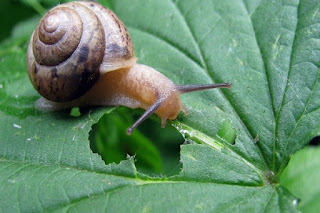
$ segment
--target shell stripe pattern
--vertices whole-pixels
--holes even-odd
[[[90,2],[73,2],[57,6],[49,11],[41,20],[30,41],[28,59],[28,74],[34,86],[43,97],[56,102],[69,101],[78,98],[89,90],[97,80],[101,72],[106,72],[133,65],[136,61],[133,47],[131,39],[126,29],[120,20],[109,10],[98,4]]]

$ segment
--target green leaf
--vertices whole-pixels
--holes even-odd
[[[10,37],[10,33],[12,29],[17,22],[21,21],[26,18],[31,16],[33,11],[29,8],[25,8],[20,2],[16,1],[1,1],[0,4],[0,12],[2,16],[2,17],[6,17],[10,16],[12,18],[6,18],[8,19],[2,18],[0,21],[2,28],[0,32],[0,41],[1,41],[9,37]],[[13,17],[12,13],[13,14],[15,15]]]
[[[261,212],[296,212],[296,198],[279,183],[279,178],[287,165],[289,157],[320,133],[319,117],[320,96],[319,79],[320,51],[320,4],[315,0],[282,0],[277,1],[261,0],[199,1],[157,0],[115,0],[107,3],[127,26],[133,40],[139,63],[148,64],[164,74],[177,84],[232,82],[232,90],[225,89],[205,91],[183,95],[182,100],[189,112],[188,116],[180,114],[177,120],[169,122],[184,136],[186,143],[181,146],[182,171],[177,175],[169,177],[163,175],[153,177],[135,167],[143,159],[155,168],[160,168],[158,152],[145,136],[133,136],[133,146],[143,157],[129,157],[118,164],[105,164],[101,157],[90,149],[89,136],[93,124],[97,123],[105,113],[111,115],[115,108],[108,107],[83,109],[74,117],[67,111],[44,113],[34,109],[34,103],[39,97],[29,81],[26,73],[25,54],[30,34],[41,17],[35,13],[5,32],[11,31],[11,36],[0,43],[0,198],[0,212],[79,211],[123,211],[130,210],[136,212],[148,211],[171,212],[193,211],[222,212],[240,211]],[[101,129],[98,136],[112,137],[112,127]],[[46,6],[48,2],[30,1],[37,4]],[[296,195],[293,188],[286,187]]]
[[[290,161],[288,167],[284,171],[281,177],[281,184],[289,190],[296,196],[302,201],[299,203],[298,208],[303,212],[317,212],[320,207],[320,185],[319,181],[320,175],[320,147],[307,147],[302,150],[298,152],[294,155]]]

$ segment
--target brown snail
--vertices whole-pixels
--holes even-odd
[[[35,89],[44,97],[37,101],[37,108],[44,110],[56,110],[80,106],[124,106],[132,108],[143,108],[147,111],[127,130],[128,134],[150,115],[156,113],[162,120],[163,127],[168,119],[175,119],[180,112],[188,113],[180,100],[180,94],[188,92],[213,88],[231,88],[231,83],[199,85],[176,85],[161,73],[150,67],[136,63],[136,59],[131,38],[122,22],[113,12],[94,2],[79,1],[59,5],[50,10],[40,21],[31,37],[27,53],[27,65],[29,77]]]

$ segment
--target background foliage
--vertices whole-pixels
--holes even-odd
[[[181,96],[190,113],[187,117],[182,114],[165,129],[161,129],[159,120],[155,115],[129,137],[124,131],[142,111],[108,107],[46,113],[34,109],[34,102],[40,97],[31,86],[26,73],[25,54],[29,38],[42,15],[60,1],[14,0],[0,2],[1,17],[13,17],[9,19],[1,18],[2,29],[0,33],[0,173],[0,212],[70,211],[124,211],[129,209],[134,212],[210,211],[291,212],[299,210],[310,212],[318,210],[320,197],[319,172],[319,147],[309,147],[299,152],[287,166],[291,156],[306,145],[311,139],[319,135],[319,121],[320,92],[319,88],[320,42],[320,3],[315,0],[293,0],[271,1],[266,0],[196,1],[169,0],[163,1],[99,1],[114,11],[125,23],[132,37],[140,63],[148,64],[166,75],[177,84],[225,82],[233,82],[233,90],[213,90]]]

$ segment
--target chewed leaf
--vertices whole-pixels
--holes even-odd
[[[150,65],[164,74],[177,84],[200,84],[230,82],[234,88],[212,90],[181,95],[182,100],[188,111],[188,115],[179,114],[177,121],[171,122],[184,137],[186,141],[181,147],[180,158],[182,166],[181,174],[171,177],[160,176],[151,178],[145,173],[136,169],[135,158],[131,157],[117,164],[113,163],[106,165],[99,155],[91,151],[88,137],[92,127],[102,116],[111,113],[114,107],[80,109],[80,113],[67,111],[55,112],[41,112],[33,107],[39,96],[29,81],[26,70],[25,53],[30,34],[36,25],[34,17],[17,25],[11,38],[0,43],[0,134],[0,198],[0,212],[61,211],[73,210],[82,211],[124,211],[129,209],[135,212],[156,211],[162,212],[175,211],[210,211],[226,212],[237,211],[296,212],[297,199],[279,184],[279,177],[289,161],[289,157],[320,133],[320,90],[319,86],[320,44],[320,4],[315,0],[281,0],[277,1],[261,0],[200,1],[194,0],[131,0],[115,0],[107,3],[126,25],[132,37],[139,63]],[[6,5],[11,9],[15,6],[10,2]],[[171,152],[169,144],[166,152]],[[36,16],[37,21],[42,17]]]

